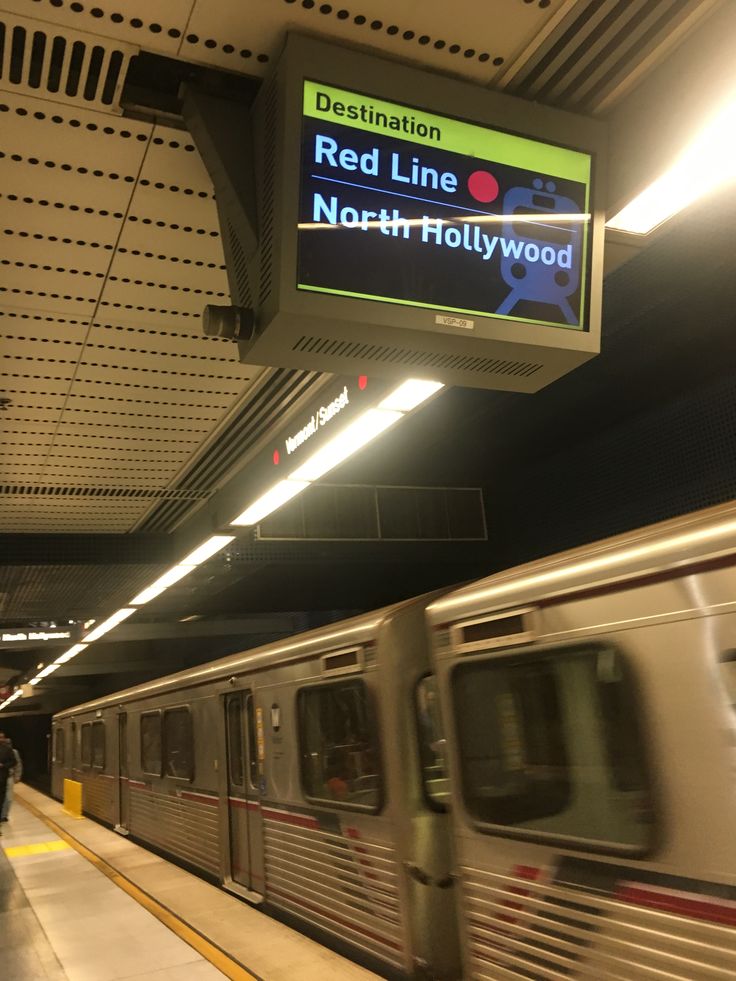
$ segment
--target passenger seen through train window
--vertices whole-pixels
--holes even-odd
[[[366,688],[362,681],[348,681],[299,691],[298,708],[301,732],[302,778],[306,796],[314,798],[374,809],[378,805],[380,797],[377,748],[375,726],[370,714]]]

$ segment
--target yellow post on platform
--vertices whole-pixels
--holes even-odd
[[[63,786],[63,811],[70,816],[82,819],[82,783],[74,780],[64,779]]]

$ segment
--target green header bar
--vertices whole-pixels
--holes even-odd
[[[495,162],[542,174],[571,180],[588,185],[590,181],[591,159],[588,154],[492,129],[326,85],[305,80],[303,111],[305,115],[365,131],[394,137],[414,143],[438,148],[491,162]]]

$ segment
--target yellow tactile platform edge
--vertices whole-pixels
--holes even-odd
[[[62,840],[58,843],[51,842],[38,845],[14,846],[5,850],[6,855],[12,858],[11,851],[16,855],[55,850],[70,846],[86,859],[143,907],[232,981],[263,981],[258,976],[250,972],[226,953],[208,940],[163,905],[124,876],[58,825],[30,802],[18,798],[18,802],[43,822]],[[56,848],[48,847],[56,843]]]
[[[23,845],[3,847],[3,850],[8,858],[13,858],[39,854],[49,852],[54,852],[70,848],[70,846],[66,841],[60,840],[52,840],[52,841]]]

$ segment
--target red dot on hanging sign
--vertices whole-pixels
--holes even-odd
[[[274,450],[273,455],[273,461],[274,465],[278,465],[280,461],[280,455],[278,450]]]
[[[468,189],[473,198],[482,203],[489,203],[496,199],[499,193],[499,186],[495,177],[487,171],[478,170],[472,173],[468,179]]]
[[[358,386],[361,391],[365,390],[367,386],[368,381],[367,376],[361,375],[358,379]]]

